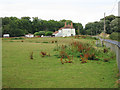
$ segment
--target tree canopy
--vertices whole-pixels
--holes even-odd
[[[31,17],[33,18],[27,17],[23,17],[19,18],[15,17],[6,17],[2,18],[2,25],[3,29],[2,30],[2,34],[7,34],[5,33],[11,34],[9,35],[13,37],[22,36],[29,33],[37,35],[41,35],[41,32],[44,36],[46,31],[47,34],[45,35],[51,35],[51,33],[57,31],[59,28],[64,27],[65,22],[67,22],[69,24],[73,21],[69,20],[65,20],[65,19],[59,21],[51,20],[47,20],[49,21],[40,19],[37,17]],[[83,27],[81,23],[73,23],[73,27],[77,30],[79,25],[80,28],[80,31],[84,30],[83,29]],[[44,35],[43,33],[44,31]]]
[[[72,21],[70,20],[66,20],[64,19],[59,21],[51,20],[44,20],[40,19],[37,17],[23,17],[19,18],[15,17],[3,17],[2,20],[2,34],[7,34],[7,33],[11,35],[9,36],[15,37],[22,36],[29,33],[37,35],[41,35],[40,33],[44,32],[44,36],[46,32],[50,32],[49,33],[57,31],[59,28],[64,27],[65,21],[67,24],[71,24]],[[100,19],[100,21],[90,22],[85,25],[85,27],[84,29],[81,23],[74,23],[73,21],[73,27],[75,28],[76,32],[76,34],[89,35],[96,35],[101,33],[102,31],[103,33],[104,27],[104,18]],[[120,32],[119,23],[120,25],[120,18],[118,16],[110,15],[111,16],[106,16],[106,32],[107,34],[111,34],[113,32]]]
[[[119,23],[120,25],[120,18],[116,16],[112,15],[104,17],[107,19],[105,19],[106,31],[107,34],[111,34],[113,32],[120,32]],[[103,33],[104,27],[104,18],[101,18],[103,19],[99,19],[101,20],[99,21],[88,23],[85,25],[85,29],[84,29],[86,34],[91,35],[96,35],[101,33],[102,31]]]

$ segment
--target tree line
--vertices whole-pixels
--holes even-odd
[[[31,17],[33,18],[27,17],[23,17],[19,18],[15,17],[5,17],[3,18],[2,19],[2,34],[9,33],[10,35],[10,36],[14,37],[18,36],[22,36],[29,33],[33,34],[37,32],[54,32],[58,30],[59,28],[63,27],[65,22],[70,23],[73,21],[69,20],[62,20],[58,21],[52,20],[47,20],[49,21],[40,19],[37,17]],[[81,23],[73,23],[75,29],[77,30],[78,25],[82,31],[83,29],[83,27]]]
[[[44,20],[40,19],[37,17],[31,17],[33,18],[27,17],[23,17],[19,18],[15,17],[2,17],[2,34],[6,34],[7,33],[11,35],[9,36],[15,37],[24,36],[24,35],[29,33],[34,34],[36,33],[37,34],[36,32],[48,32],[48,35],[53,32],[57,31],[59,28],[63,27],[65,22],[67,22],[67,24],[69,24],[73,21],[70,20],[66,20],[64,19],[59,21],[51,20]],[[100,21],[99,21],[88,23],[85,25],[85,28],[82,27],[84,26],[80,23],[75,23],[73,22],[73,27],[75,28],[76,32],[76,34],[89,35],[96,35],[101,33],[102,31],[103,33],[104,27],[104,19],[102,19],[104,18],[100,19]],[[119,21],[119,17],[112,15],[108,16],[106,16],[106,33],[111,34],[113,32],[120,32],[118,25],[120,20]]]
[[[110,34],[114,32],[120,32],[120,27],[119,29],[120,23],[120,17],[112,15],[108,15],[110,16],[106,16],[105,19],[106,33],[109,34]],[[91,35],[96,35],[101,33],[102,31],[103,33],[104,27],[104,18],[103,18],[101,19],[99,20],[101,21],[97,21],[86,24],[84,29],[85,29],[86,34]]]

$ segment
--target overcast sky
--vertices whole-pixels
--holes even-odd
[[[117,16],[118,12],[118,6],[117,4],[119,0],[0,0],[0,17],[4,17],[6,16],[11,17],[9,16],[14,16],[19,18],[25,16],[34,17],[38,17],[45,20],[51,20],[49,19],[60,20],[64,19],[68,20],[72,20],[72,21],[77,23],[78,22],[82,23],[84,25],[89,22],[99,21],[104,16],[104,12],[106,12],[106,16],[107,15],[113,14]]]

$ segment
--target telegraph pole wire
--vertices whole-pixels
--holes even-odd
[[[114,12],[116,7],[117,7],[118,1],[119,0],[116,0],[114,3],[114,4],[111,10],[106,11],[106,13],[110,15],[111,14]]]

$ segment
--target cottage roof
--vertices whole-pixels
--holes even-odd
[[[68,26],[66,22],[65,21],[65,26],[60,28],[59,30],[66,29],[75,29],[73,27],[73,23],[71,21],[71,26],[69,23]],[[52,34],[57,34],[59,32],[57,31],[56,31]]]
[[[52,34],[57,34],[59,32],[57,31],[56,31]]]
[[[60,30],[68,28],[73,29],[73,25],[71,21],[71,25],[69,24],[67,25],[65,21],[65,26],[59,29]]]

